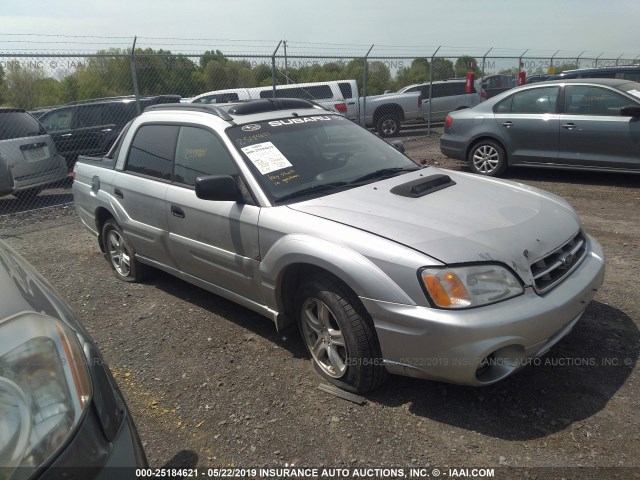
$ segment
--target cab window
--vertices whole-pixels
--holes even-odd
[[[201,128],[182,126],[178,136],[175,158],[174,182],[193,186],[197,177],[209,175],[236,175],[238,171],[233,159],[220,139],[211,132]]]

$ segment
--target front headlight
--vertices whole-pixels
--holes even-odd
[[[436,307],[449,309],[459,309],[470,308],[498,302],[522,294],[524,290],[521,284],[507,268],[494,264],[478,264],[469,266],[458,266],[446,268],[425,268],[420,271],[420,276],[426,291]]]
[[[43,464],[65,443],[81,419],[91,399],[91,381],[82,347],[75,333],[65,323],[39,313],[30,312],[14,315],[0,323],[0,465],[9,469],[4,472],[10,479],[14,470],[19,467],[28,467],[20,470],[22,474]]]

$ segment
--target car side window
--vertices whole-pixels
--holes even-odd
[[[447,85],[445,84],[433,84],[432,98],[437,98],[445,96],[449,95],[448,94],[447,89]]]
[[[527,90],[514,94],[512,98],[511,109],[511,113],[523,114],[546,113],[555,113],[556,109],[557,99],[559,91],[559,87],[554,86],[550,87],[536,88]]]
[[[621,107],[630,104],[629,100],[623,96],[604,88],[593,86],[582,86],[578,85],[574,86],[570,85],[566,87],[565,104],[565,113],[571,115],[591,115],[614,116],[619,116]]]
[[[170,181],[173,168],[173,159],[175,154],[175,150],[179,127],[171,125],[143,125],[136,133],[130,148],[125,169],[127,171]]]
[[[514,95],[512,95],[496,104],[493,109],[494,113],[511,113],[512,103]]]
[[[208,175],[233,175],[238,174],[238,170],[233,159],[220,139],[211,132],[201,128],[182,126],[178,136],[175,159],[174,176],[174,182],[193,186],[197,177]]]
[[[72,128],[73,116],[74,109],[67,108],[54,111],[49,114],[47,114],[41,118],[41,122],[45,127],[47,131],[67,130]]]
[[[78,111],[76,117],[76,128],[83,128],[95,126],[102,124],[102,105],[98,104],[99,105],[87,105],[78,107]]]

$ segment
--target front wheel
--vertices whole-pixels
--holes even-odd
[[[389,137],[398,135],[400,131],[400,127],[401,123],[399,118],[395,115],[387,114],[380,117],[376,123],[376,129],[381,137]]]
[[[135,257],[135,253],[133,249],[125,238],[122,229],[114,219],[110,219],[105,222],[102,232],[102,240],[106,258],[110,265],[113,269],[117,278],[124,281],[131,282],[136,282],[144,280],[147,276],[150,267],[140,263]]]
[[[297,291],[295,302],[299,327],[306,347],[312,357],[316,369],[325,379],[345,390],[358,393],[365,393],[378,387],[386,379],[386,371],[382,363],[380,349],[371,318],[353,292],[330,275],[319,275],[304,282]]]
[[[498,143],[491,140],[482,140],[474,145],[470,151],[468,156],[469,166],[472,172],[482,175],[489,176],[498,176],[506,170],[507,166],[507,159],[503,148]]]

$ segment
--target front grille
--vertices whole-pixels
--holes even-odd
[[[544,257],[540,258],[531,265],[531,270],[534,282],[534,288],[539,294],[543,294],[557,285],[565,278],[584,260],[587,250],[587,240],[583,232],[579,230],[578,234],[562,246]]]

